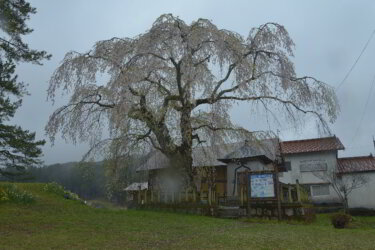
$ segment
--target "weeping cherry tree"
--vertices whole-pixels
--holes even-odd
[[[114,37],[108,40],[97,42],[92,49],[84,53],[72,51],[67,53],[61,64],[51,77],[48,92],[49,98],[53,100],[60,90],[71,94],[69,102],[55,111],[50,117],[46,130],[53,141],[58,132],[66,139],[83,142],[89,142],[92,147],[88,154],[93,154],[110,148],[113,143],[122,145],[121,149],[124,154],[146,147],[150,150],[159,150],[173,162],[172,167],[183,171],[187,185],[192,185],[193,180],[192,165],[192,148],[198,145],[211,145],[234,141],[253,134],[231,122],[230,110],[233,104],[240,103],[255,104],[270,115],[273,120],[295,124],[300,116],[306,116],[317,121],[326,128],[326,122],[334,122],[339,111],[334,89],[312,77],[297,77],[292,61],[294,44],[287,31],[283,26],[276,23],[267,23],[251,30],[246,38],[237,33],[216,27],[212,22],[206,19],[199,19],[188,25],[182,20],[170,14],[159,16],[148,31],[133,38],[122,38]],[[253,115],[245,111],[244,115]]]

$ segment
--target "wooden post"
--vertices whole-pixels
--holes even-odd
[[[251,217],[251,195],[250,191],[251,191],[250,187],[250,183],[249,172],[250,171],[246,170],[246,196],[247,200],[246,198],[247,206],[247,217]]]
[[[288,186],[288,200],[291,204],[293,202],[292,197],[292,187],[289,183]]]
[[[244,203],[243,200],[243,186],[241,185],[240,193],[241,205],[242,207]]]
[[[296,185],[297,199],[298,202],[301,202],[300,189],[299,181],[300,180],[296,179]]]
[[[280,194],[279,175],[278,166],[276,165],[274,165],[275,172],[276,192],[277,200],[278,216],[278,220],[281,220],[281,205]]]
[[[284,196],[283,193],[284,195],[283,189],[283,185],[280,183],[279,183],[280,197],[281,202],[285,201],[284,200]]]
[[[211,198],[212,192],[210,187],[208,190],[208,204],[211,205]]]

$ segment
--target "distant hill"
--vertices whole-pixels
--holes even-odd
[[[25,182],[35,182],[44,183],[55,182],[61,185],[71,191],[86,199],[104,198],[106,196],[105,187],[107,180],[105,175],[104,162],[100,161],[101,162],[90,162],[86,163],[74,162],[60,163],[39,167],[29,167],[27,176],[15,177],[11,179],[0,178],[0,181]]]
[[[85,199],[99,199],[108,197],[113,201],[117,203],[122,203],[125,199],[126,193],[122,190],[129,184],[136,181],[142,181],[146,179],[147,173],[136,173],[136,168],[148,158],[138,156],[134,156],[120,159],[115,163],[110,161],[88,162],[73,162],[59,163],[48,165],[41,167],[30,167],[28,170],[28,175],[17,178],[11,179],[0,178],[0,181],[23,182],[33,182],[44,183],[55,182],[61,185],[67,189],[77,194]]]

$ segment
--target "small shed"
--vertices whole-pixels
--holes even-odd
[[[148,189],[148,182],[134,182],[124,189],[124,191],[128,192],[130,194],[127,198],[127,201],[143,201],[142,192],[139,191],[147,191]]]

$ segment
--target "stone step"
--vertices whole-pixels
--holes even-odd
[[[218,212],[218,217],[223,218],[238,218],[246,215],[246,210],[238,207],[219,207]]]

